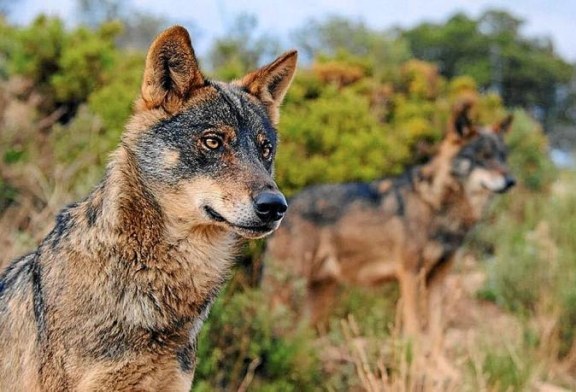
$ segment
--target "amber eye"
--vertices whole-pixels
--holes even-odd
[[[272,144],[268,141],[267,141],[263,143],[262,148],[262,154],[263,158],[267,160],[271,158],[272,154],[273,148]]]
[[[209,136],[202,139],[203,144],[209,149],[211,150],[215,150],[221,147],[222,143],[221,139],[218,138],[213,136]]]

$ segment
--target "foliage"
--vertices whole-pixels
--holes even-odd
[[[314,390],[319,378],[319,367],[312,347],[308,343],[311,337],[311,330],[294,328],[293,320],[280,312],[270,312],[260,291],[249,290],[232,295],[223,295],[217,301],[199,337],[198,362],[196,373],[196,391],[237,390],[241,384],[253,376],[250,385],[250,390],[259,391],[299,391]]]
[[[281,145],[277,157],[277,180],[282,189],[290,194],[305,186],[321,182],[367,181],[399,173],[407,166],[427,160],[431,144],[440,139],[446,127],[452,105],[464,96],[472,96],[478,103],[476,111],[477,122],[488,124],[495,123],[504,118],[505,112],[500,99],[493,94],[480,94],[473,79],[466,77],[460,77],[447,81],[439,75],[438,69],[432,64],[418,60],[409,60],[400,67],[399,78],[395,81],[374,79],[365,63],[358,59],[352,60],[342,52],[335,58],[322,57],[308,70],[302,70],[297,76],[289,92],[282,112],[280,133]],[[537,130],[530,140],[522,139],[523,149],[533,149],[535,157],[545,154],[546,143],[543,136]],[[534,172],[535,176],[547,169],[543,163],[535,158]],[[305,167],[293,163],[307,161]]]
[[[12,186],[1,179],[0,180],[0,214],[14,202],[17,195],[17,190]]]
[[[519,361],[517,352],[488,352],[484,360],[482,370],[487,377],[487,381],[494,390],[501,391],[518,391],[525,390],[528,384],[531,370],[529,366]]]
[[[162,30],[162,27],[168,25],[168,21],[162,16],[146,12],[133,8],[131,3],[124,0],[76,0],[76,11],[81,24],[88,26],[93,29],[96,29],[103,24],[116,21],[120,21],[123,26],[122,32],[118,34],[116,41],[121,48],[125,48],[145,50],[152,41],[155,36]]]
[[[488,279],[480,295],[497,303],[525,317],[536,317],[554,320],[555,326],[541,342],[556,357],[563,357],[576,347],[576,339],[573,326],[576,319],[576,303],[574,299],[574,289],[576,282],[576,264],[573,256],[575,251],[573,234],[576,227],[572,219],[565,219],[575,213],[576,200],[568,190],[576,182],[573,174],[563,173],[559,182],[547,193],[540,194],[522,193],[510,194],[511,200],[505,199],[498,209],[507,213],[493,217],[489,229],[483,230],[483,236],[494,245],[494,258],[487,266]]]
[[[360,21],[355,21],[341,17],[333,16],[320,21],[316,20],[309,21],[302,27],[293,33],[294,39],[305,59],[316,59],[324,57],[337,58],[344,53],[358,60],[364,61],[369,67],[374,77],[392,80],[397,80],[400,65],[410,58],[407,42],[392,32],[378,31],[373,30]]]
[[[30,26],[9,31],[0,41],[10,41],[11,45],[3,42],[0,46],[4,53],[8,75],[20,75],[31,81],[43,98],[40,110],[47,114],[60,108],[69,119],[81,103],[86,101],[90,93],[104,84],[104,74],[113,68],[116,53],[113,40],[120,30],[121,26],[113,23],[103,25],[97,30],[93,31],[81,26],[71,31],[66,30],[61,20],[40,15]]]
[[[282,188],[289,192],[313,183],[332,181],[337,182],[355,180],[368,180],[376,178],[384,172],[398,171],[400,168],[391,156],[399,153],[391,149],[386,130],[370,113],[369,99],[347,89],[340,91],[333,87],[328,87],[323,90],[321,95],[310,100],[292,104],[293,100],[286,104],[282,119],[282,146],[277,155],[277,179]],[[308,163],[304,167],[292,163],[304,161]]]
[[[549,130],[552,126],[558,103],[558,91],[569,82],[574,75],[573,67],[555,53],[551,40],[541,38],[531,39],[524,37],[521,33],[523,21],[503,11],[489,10],[476,19],[471,18],[463,14],[456,14],[443,23],[424,23],[403,32],[402,36],[408,43],[416,58],[433,62],[438,65],[443,76],[450,78],[460,75],[470,75],[477,81],[481,89],[491,89],[500,93],[506,105],[513,107],[519,106],[532,111],[541,119]]]
[[[510,134],[507,138],[507,142],[509,150],[513,151],[509,159],[511,168],[517,177],[521,179],[523,185],[527,188],[534,191],[541,191],[550,186],[556,177],[557,171],[548,157],[548,142],[542,130],[540,125],[531,118],[523,111],[518,110],[514,112],[514,120]]]
[[[102,87],[93,91],[88,98],[88,105],[91,111],[98,114],[103,121],[103,125],[107,133],[110,133],[118,140],[125,123],[132,111],[132,105],[137,96],[142,78],[142,66],[144,63],[144,57],[142,53],[135,52],[124,56],[118,56],[114,71],[105,74],[106,82]]]
[[[235,19],[233,24],[225,36],[215,40],[208,55],[209,64],[219,77],[228,80],[240,77],[249,71],[254,70],[264,62],[272,59],[272,56],[279,53],[279,43],[274,37],[268,36],[260,36],[256,35],[257,21],[253,15],[247,14],[241,14]]]

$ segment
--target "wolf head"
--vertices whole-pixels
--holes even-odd
[[[507,150],[503,137],[510,127],[513,119],[511,114],[498,124],[486,127],[475,127],[469,117],[469,112],[472,104],[466,101],[454,110],[448,137],[460,145],[458,152],[452,160],[452,172],[463,184],[468,193],[502,193],[507,191],[516,184],[515,178],[511,174],[507,162]]]
[[[178,25],[165,31],[156,38],[148,52],[140,96],[135,105],[135,112],[122,138],[123,147],[131,155],[144,188],[150,191],[170,223],[185,232],[199,226],[217,226],[231,230],[245,238],[257,238],[268,234],[277,228],[287,208],[286,200],[273,181],[273,164],[277,143],[277,129],[279,107],[294,75],[297,57],[296,51],[287,52],[268,65],[248,74],[239,80],[229,83],[208,80],[201,73],[187,31]]]

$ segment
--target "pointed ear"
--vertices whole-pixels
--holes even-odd
[[[473,102],[467,100],[462,102],[461,102],[455,106],[450,121],[449,128],[449,132],[455,135],[460,139],[464,139],[468,138],[472,136],[476,133],[476,129],[471,120],[470,119],[470,111],[473,105]]]
[[[204,85],[204,79],[201,73],[191,44],[190,37],[186,29],[180,26],[173,26],[162,33],[155,39],[150,48],[147,55],[142,87],[141,96],[145,109],[163,108],[167,113],[175,113],[180,109],[189,97],[193,89]]]
[[[504,134],[508,132],[510,128],[514,118],[513,114],[509,114],[505,119],[498,123],[494,125],[493,124],[493,129],[494,133],[500,134]]]
[[[290,85],[296,70],[297,52],[294,50],[285,53],[269,64],[259,69],[248,74],[236,83],[246,90],[246,91],[255,96],[266,106],[268,114],[273,124],[277,125],[279,118],[279,107]]]

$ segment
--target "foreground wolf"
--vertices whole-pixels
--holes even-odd
[[[206,80],[200,73],[187,30],[177,26],[164,31],[153,43],[147,56],[140,98],[102,181],[87,198],[64,209],[57,217],[55,227],[34,252],[12,263],[0,277],[0,391],[189,391],[193,377],[197,335],[215,297],[225,280],[240,238],[260,238],[276,229],[287,207],[271,176],[275,151],[278,108],[295,72],[296,52],[288,52],[270,64],[230,84]]]
[[[409,170],[399,177],[372,182],[314,186],[306,189],[291,200],[289,212],[282,226],[268,242],[265,260],[264,289],[270,291],[276,302],[293,302],[298,296],[293,283],[303,277],[307,298],[307,308],[313,323],[323,322],[332,304],[339,284],[374,285],[386,280],[397,279],[400,285],[402,305],[401,319],[404,331],[409,335],[417,335],[429,328],[440,328],[439,314],[441,279],[466,235],[479,219],[493,194],[507,191],[515,182],[506,164],[506,150],[502,136],[511,123],[511,116],[500,124],[489,128],[477,129],[468,118],[472,103],[465,103],[456,108],[449,123],[448,130],[436,154],[429,163]],[[429,300],[430,317],[422,305]]]

